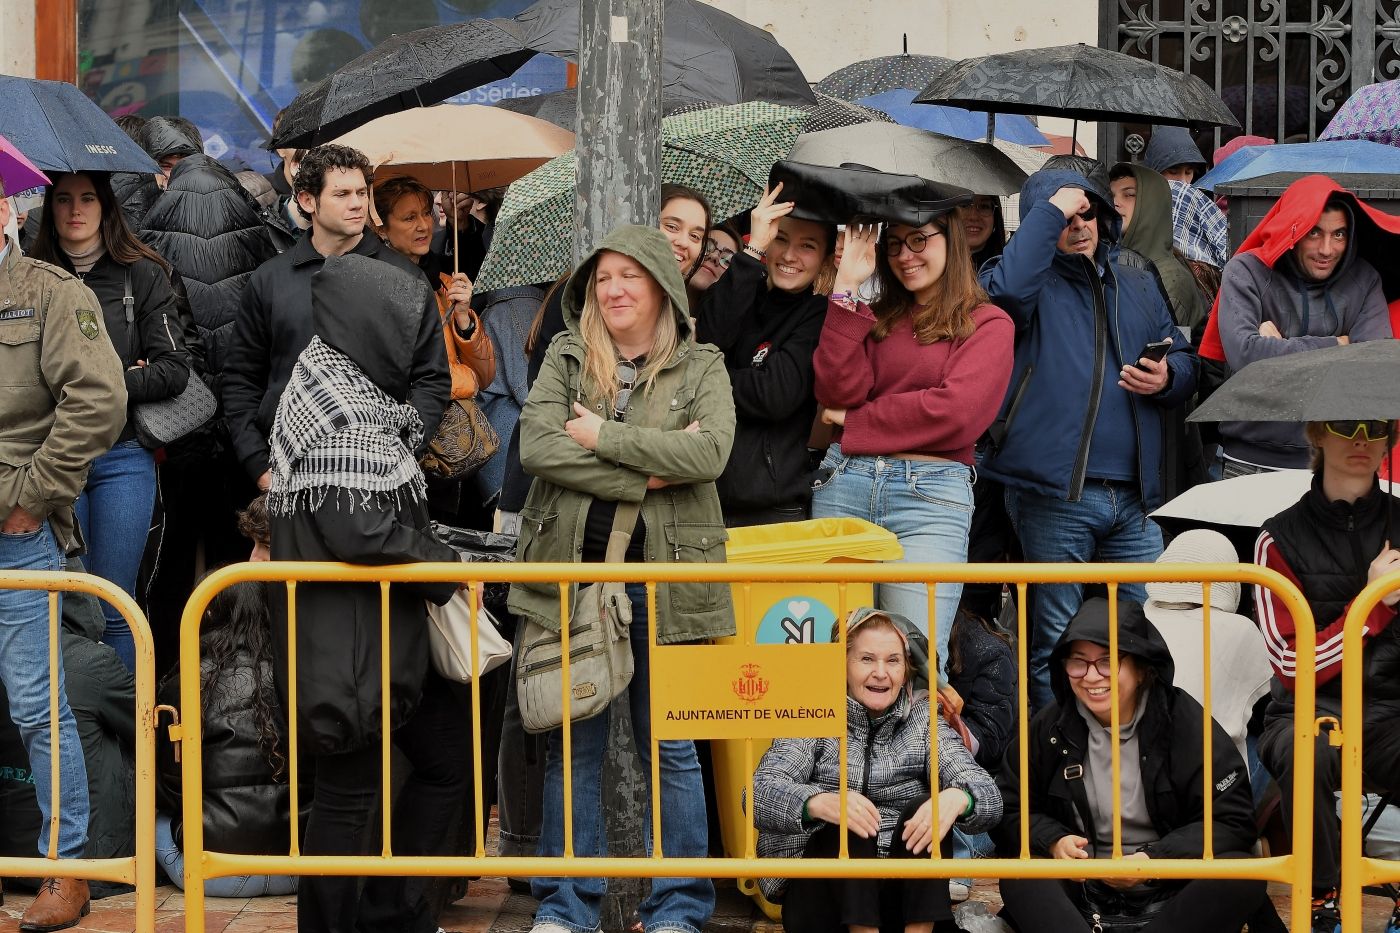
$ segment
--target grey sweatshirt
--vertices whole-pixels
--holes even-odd
[[[1146,708],[1148,691],[1143,690],[1131,721],[1120,723],[1120,761],[1122,824],[1122,851],[1127,855],[1159,839],[1150,817],[1140,767],[1138,728]],[[1095,823],[1092,835],[1100,842],[1091,855],[1095,858],[1111,858],[1113,833],[1112,738],[1110,728],[1103,725],[1076,699],[1077,709],[1088,726],[1088,746],[1084,760],[1084,784]]]

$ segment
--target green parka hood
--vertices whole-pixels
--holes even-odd
[[[683,337],[691,336],[687,292],[670,241],[658,228],[638,225],[622,225],[610,232],[599,246],[579,265],[566,282],[561,303],[564,321],[571,332],[578,334],[586,294],[601,253],[609,251],[626,255],[642,265],[661,286],[669,299]]]
[[[1174,251],[1174,231],[1171,187],[1163,176],[1144,165],[1124,163],[1114,168],[1128,167],[1136,181],[1136,200],[1130,221],[1121,239],[1121,246],[1133,250],[1151,262],[1156,269],[1171,305],[1172,312],[1178,324],[1192,328],[1204,320],[1208,309],[1190,270]]]

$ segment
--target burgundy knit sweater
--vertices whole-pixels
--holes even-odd
[[[814,361],[816,398],[826,408],[847,409],[845,424],[838,437],[844,454],[871,456],[919,452],[972,465],[975,443],[996,417],[1009,383],[1013,359],[1014,327],[1006,312],[988,303],[974,311],[975,331],[967,339],[918,344],[908,315],[898,322],[884,340],[877,342],[870,334],[875,318],[867,304],[831,299]]]

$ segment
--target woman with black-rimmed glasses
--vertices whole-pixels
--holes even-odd
[[[667,234],[652,227],[628,226],[614,230],[563,286],[562,305],[567,331],[553,339],[520,420],[521,465],[535,478],[521,513],[518,560],[533,562],[602,561],[614,530],[631,534],[623,558],[629,562],[723,562],[726,536],[714,482],[727,461],[734,434],[734,405],[721,353],[693,339],[682,273]],[[703,858],[709,851],[701,774],[693,741],[659,741],[662,850],[669,856]],[[575,855],[594,856],[604,853],[602,777],[609,718],[607,713],[571,724]],[[733,634],[735,621],[726,584],[658,584],[655,605],[658,643],[671,644]],[[602,878],[535,878],[531,887],[539,903],[535,933],[573,933],[596,930],[606,883]],[[700,933],[714,908],[714,886],[704,878],[655,879],[640,909],[646,933]],[[626,692],[644,775],[651,777],[648,604],[645,585],[628,584],[634,673]],[[560,856],[564,850],[563,730],[546,733],[545,788],[539,855]],[[511,589],[509,609],[555,632],[561,627],[558,585],[517,583]]]
[[[727,272],[736,256],[743,249],[744,241],[737,229],[728,221],[712,227],[709,231],[704,244],[700,263],[691,274],[687,283],[687,290],[692,309],[698,308],[701,299]]]

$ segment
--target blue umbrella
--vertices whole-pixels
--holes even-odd
[[[968,140],[980,140],[986,137],[987,115],[951,106],[912,103],[918,91],[910,89],[895,89],[857,100],[860,105],[885,112],[898,123]],[[1049,141],[1025,116],[1016,114],[997,114],[995,137],[1022,145],[1035,146],[1049,145]]]
[[[73,85],[61,82],[29,79],[0,75],[0,134],[10,139],[40,169],[50,172],[88,171],[156,173],[160,170],[154,160],[130,139],[105,112]]]
[[[1307,143],[1279,144],[1267,146],[1244,147],[1231,155],[1196,182],[1197,186],[1210,191],[1220,185],[1282,172],[1296,173],[1343,174],[1400,174],[1400,149],[1364,140],[1333,140]]]

